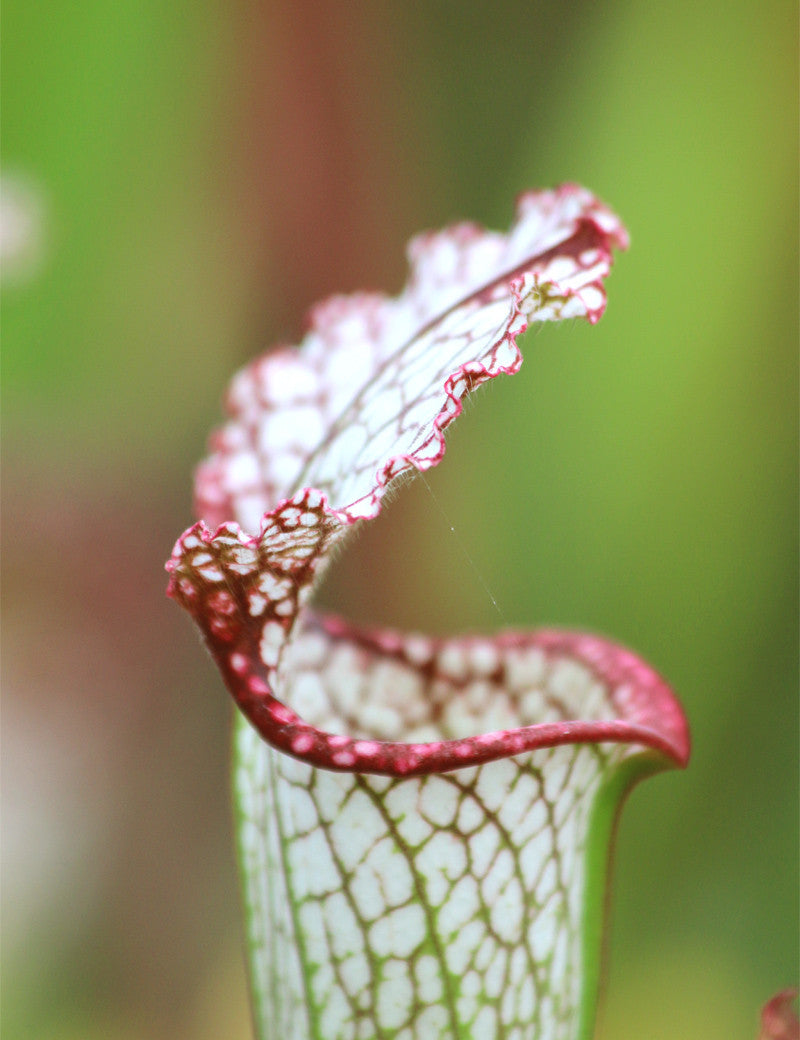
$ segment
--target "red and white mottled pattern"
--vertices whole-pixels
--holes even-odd
[[[289,720],[284,731],[288,755],[267,746],[244,718],[237,725],[235,782],[240,823],[239,838],[255,976],[256,1019],[263,1038],[353,1040],[382,1036],[418,1040],[571,1040],[594,993],[584,977],[588,921],[603,913],[601,888],[592,889],[586,874],[587,848],[609,833],[593,820],[615,810],[599,794],[626,758],[646,758],[638,744],[652,746],[675,758],[687,740],[684,721],[662,681],[632,654],[595,637],[559,632],[505,633],[493,639],[435,639],[392,632],[359,632],[309,613],[279,666],[286,673],[287,705],[305,720],[302,729]],[[325,770],[309,764],[315,754],[324,759]]]
[[[411,242],[409,283],[396,299],[373,295],[334,298],[313,309],[303,344],[264,355],[235,377],[227,400],[230,422],[212,439],[212,455],[198,470],[195,495],[202,520],[180,536],[169,564],[169,593],[193,615],[238,706],[236,788],[257,1026],[263,1040],[469,1040],[567,1040],[585,1029],[597,979],[585,976],[586,942],[595,940],[603,895],[586,873],[587,847],[607,840],[619,793],[610,802],[607,785],[626,761],[644,769],[688,759],[688,732],[682,711],[664,681],[633,654],[597,636],[550,631],[443,640],[389,631],[358,631],[339,618],[317,617],[306,605],[334,546],[355,524],[377,516],[387,485],[405,471],[433,467],[444,454],[443,432],[473,388],[522,364],[515,338],[532,322],[602,315],[612,248],[626,246],[626,234],[616,217],[585,190],[570,186],[522,196],[508,236],[462,224]]]
[[[627,246],[627,234],[617,218],[586,190],[568,184],[554,191],[525,193],[518,201],[516,221],[508,235],[488,232],[470,223],[416,237],[409,246],[410,278],[398,298],[363,294],[333,298],[315,307],[309,315],[309,329],[299,348],[282,348],[260,357],[234,377],[226,402],[231,421],[212,438],[212,455],[199,469],[196,482],[197,513],[212,527],[233,519],[253,534],[259,531],[262,515],[301,487],[320,489],[343,520],[375,516],[386,485],[401,471],[433,467],[444,455],[443,429],[461,412],[461,397],[490,377],[517,371],[522,360],[515,341],[531,322],[580,317],[596,322],[606,306],[602,280],[610,270],[613,248]]]
[[[312,310],[309,332],[299,349],[286,348],[257,360],[234,379],[227,403],[233,419],[212,440],[214,452],[197,473],[197,499],[204,519],[180,537],[170,562],[170,594],[188,609],[201,628],[239,707],[265,739],[282,750],[321,767],[410,775],[480,762],[532,746],[590,739],[639,740],[681,761],[687,754],[681,715],[665,685],[631,657],[597,639],[568,637],[578,661],[586,654],[600,676],[621,667],[629,678],[616,684],[615,718],[588,723],[583,712],[557,726],[529,713],[527,725],[512,713],[482,707],[475,731],[445,739],[430,727],[409,727],[388,709],[367,701],[362,741],[352,731],[336,735],[333,705],[310,715],[307,705],[331,696],[330,684],[360,683],[359,668],[338,660],[329,668],[330,682],[310,678],[296,691],[297,670],[287,655],[300,613],[333,546],[357,520],[376,516],[387,484],[405,470],[436,465],[444,451],[443,429],[460,413],[462,396],[487,379],[517,370],[522,360],[515,339],[532,321],[578,316],[597,321],[606,303],[601,281],[610,268],[612,247],[626,245],[626,234],[616,217],[585,190],[569,185],[554,191],[524,194],[518,202],[516,222],[507,236],[466,224],[415,238],[409,249],[411,272],[406,289],[395,299],[371,295],[334,298]],[[500,652],[490,641],[482,641],[484,655]]]

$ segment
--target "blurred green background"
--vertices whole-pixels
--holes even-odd
[[[797,420],[797,29],[794,3],[579,3],[223,2],[5,3],[3,7],[3,364],[4,545],[3,780],[3,1027],[7,1040],[238,1040],[249,1035],[228,794],[229,701],[187,618],[164,598],[163,560],[191,516],[191,479],[230,373],[273,341],[298,339],[304,310],[323,294],[362,287],[398,290],[404,277],[403,244],[414,231],[466,217],[505,228],[518,190],[578,179],[606,199],[626,220],[634,243],[609,280],[610,309],[599,326],[554,326],[525,337],[523,371],[484,390],[452,431],[443,466],[406,489],[342,560],[322,600],[358,619],[440,631],[554,624],[598,630],[634,647],[674,682],[692,722],[695,755],[686,774],[662,774],[635,792],[620,821],[602,1040],[751,1040],[761,1003],[798,979]]]

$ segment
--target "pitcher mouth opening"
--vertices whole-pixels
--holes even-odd
[[[277,676],[286,701],[272,699],[261,676],[227,669],[226,681],[242,711],[266,741],[280,750],[322,768],[406,776],[448,771],[547,747],[575,743],[625,743],[637,750],[647,747],[683,767],[689,758],[689,733],[685,716],[666,682],[631,652],[594,635],[549,629],[530,632],[505,632],[489,637],[431,639],[419,634],[354,629],[340,618],[307,614],[283,657]]]

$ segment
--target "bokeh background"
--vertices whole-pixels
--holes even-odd
[[[674,682],[692,722],[695,752],[689,771],[651,779],[632,795],[619,827],[602,1040],[751,1040],[762,1002],[798,979],[797,454],[797,26],[789,0],[568,3],[287,0],[132,0],[79,4],[4,0],[3,88],[3,1024],[6,1040],[246,1040],[249,1031],[228,792],[229,701],[187,617],[164,597],[163,561],[191,516],[191,480],[231,372],[273,341],[297,341],[305,308],[331,291],[402,286],[404,241],[416,231],[466,217],[505,228],[518,190],[579,179],[624,216],[634,242],[611,276],[609,310],[599,326],[555,326],[527,336],[522,374],[485,388],[452,431],[443,466],[409,488],[339,562],[322,600],[356,618],[442,632],[550,623],[597,629],[633,646]]]

